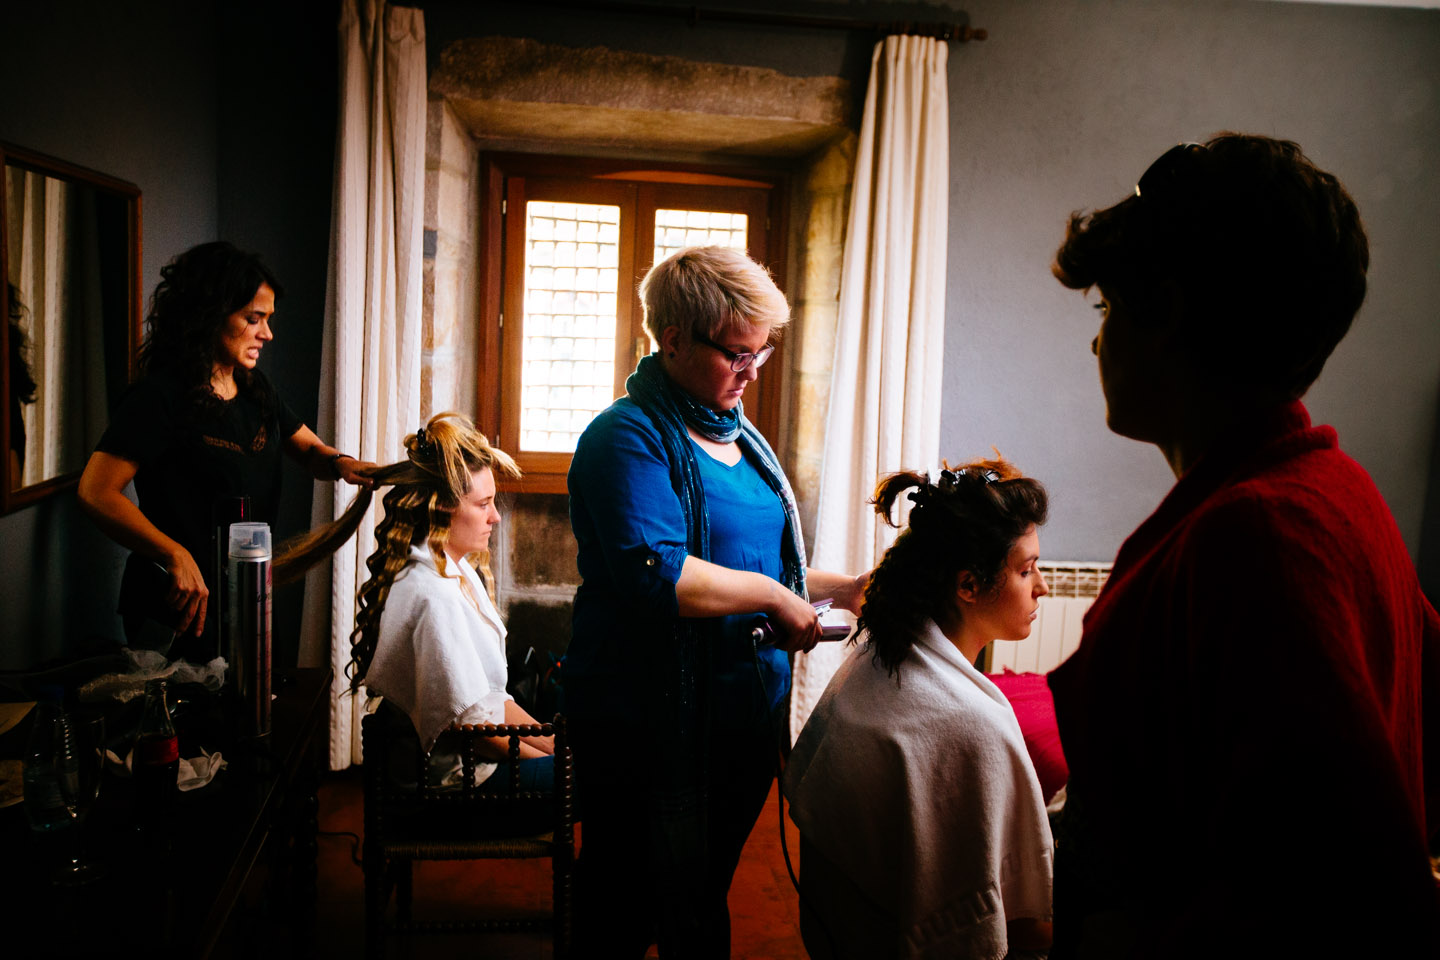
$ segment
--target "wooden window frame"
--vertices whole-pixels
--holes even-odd
[[[617,296],[615,371],[632,370],[637,359],[636,337],[643,335],[637,285],[648,267],[653,243],[655,209],[698,204],[697,196],[713,197],[717,191],[732,187],[751,195],[765,190],[763,210],[751,204],[743,208],[752,219],[749,236],[762,247],[762,259],[783,291],[787,285],[788,175],[784,170],[709,164],[703,165],[492,152],[480,157],[479,287],[477,405],[479,427],[502,448],[515,455],[524,475],[520,480],[500,480],[500,490],[539,493],[565,493],[571,453],[518,451],[520,350],[505,351],[506,323],[514,316],[512,329],[517,337],[523,305],[506,305],[506,290],[523,288],[524,256],[508,256],[508,250],[524,251],[525,217],[509,213],[523,210],[526,199],[547,199],[558,181],[589,181],[594,187],[565,197],[570,202],[610,203],[623,196],[637,213],[630,242],[621,242]],[[785,360],[784,337],[747,396],[747,414],[773,446],[777,445]],[[642,249],[637,238],[650,238]]]

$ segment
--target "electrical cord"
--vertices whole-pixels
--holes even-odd
[[[316,832],[316,837],[348,837],[351,841],[351,859],[356,866],[363,868],[363,864],[359,854],[361,839],[358,834],[350,831],[328,831],[320,830]]]

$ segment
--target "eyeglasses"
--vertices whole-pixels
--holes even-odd
[[[1155,201],[1174,196],[1181,192],[1181,182],[1194,178],[1195,171],[1201,166],[1209,150],[1205,145],[1197,142],[1185,142],[1172,147],[1149,166],[1135,187],[1135,196],[1143,199]]]
[[[730,369],[734,372],[742,372],[753,365],[757,369],[763,365],[774,352],[775,347],[768,344],[756,352],[736,353],[700,334],[694,334],[693,339],[716,350],[725,356],[730,362]]]

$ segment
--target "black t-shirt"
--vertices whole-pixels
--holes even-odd
[[[189,551],[202,571],[215,599],[213,544],[214,506],[223,498],[249,496],[251,520],[274,525],[279,502],[282,444],[304,425],[258,370],[251,373],[256,382],[218,409],[196,418],[190,391],[178,381],[164,374],[152,375],[134,385],[122,399],[96,449],[138,464],[135,483],[140,509],[154,525]],[[120,611],[131,612],[150,599],[128,595],[139,589],[129,568],[149,561],[132,554],[122,588]],[[267,391],[272,399],[268,417],[259,399],[260,391]]]

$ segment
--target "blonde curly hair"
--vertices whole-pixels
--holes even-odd
[[[522,475],[510,455],[491,445],[466,416],[452,412],[436,414],[420,429],[404,438],[407,459],[368,471],[376,489],[390,487],[383,497],[383,515],[374,529],[378,547],[365,562],[370,575],[357,593],[357,616],[351,636],[351,659],[346,671],[352,692],[359,688],[375,652],[381,615],[394,579],[409,561],[413,544],[426,543],[442,576],[445,572],[451,513],[470,489],[472,476],[484,468],[514,479]],[[328,554],[355,533],[373,498],[373,491],[363,488],[340,518],[288,544],[274,564],[276,583],[297,579],[315,559]],[[478,557],[478,567],[488,589],[494,590],[486,552]]]

